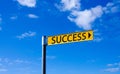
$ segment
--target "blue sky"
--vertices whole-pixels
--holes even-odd
[[[119,74],[120,72],[120,0],[65,0],[0,0],[0,74],[41,74],[41,39],[42,35],[50,36],[60,34],[64,34],[73,32],[89,30],[93,30],[94,32],[94,40],[92,41],[79,42],[67,44],[55,45],[51,46],[47,46],[47,74]]]

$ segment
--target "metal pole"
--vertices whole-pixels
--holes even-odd
[[[46,40],[46,36],[42,36],[42,74],[46,74],[46,45],[47,47]]]

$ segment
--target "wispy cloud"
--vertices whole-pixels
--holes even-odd
[[[18,18],[17,16],[11,16],[10,19],[14,20]]]
[[[39,69],[39,67],[41,64],[39,62],[41,62],[41,61],[37,60],[37,58],[33,60],[33,58],[31,59],[30,58],[24,59],[23,58],[5,58],[5,57],[0,58],[0,72],[2,74],[2,73],[11,73],[12,74],[11,71],[14,71],[17,74],[18,72],[22,74],[23,72],[25,72],[28,74],[32,73],[32,71],[36,71],[39,72],[39,70],[36,70],[38,68]],[[8,60],[8,62],[5,62],[6,59]],[[27,71],[27,72],[26,72]],[[28,72],[28,73],[27,73]]]
[[[105,8],[104,6],[104,9],[105,13],[113,13],[120,12],[120,1],[119,0],[115,0],[117,1],[107,3],[106,6]]]
[[[39,18],[37,15],[33,14],[28,14],[28,17],[31,18]]]
[[[3,67],[5,65],[11,65],[24,64],[32,64],[32,62],[28,60],[18,59],[14,59],[4,58],[0,58],[0,66]]]
[[[102,16],[103,12],[102,7],[101,6],[97,6],[88,10],[87,9],[83,11],[77,11],[75,10],[71,12],[70,16],[68,16],[68,19],[73,22],[75,22],[77,26],[86,30],[88,30],[92,28],[92,24],[91,26],[92,22],[93,22],[98,18],[100,18]]]
[[[0,68],[0,72],[7,72],[8,70],[4,68]]]
[[[0,58],[0,62],[8,63],[10,60],[7,58]]]
[[[16,36],[17,38],[22,39],[35,36],[36,34],[36,32],[34,32],[28,31],[30,32],[26,32],[18,36]]]
[[[56,56],[46,56],[48,57],[46,58],[51,60],[56,58]]]
[[[70,11],[74,9],[79,9],[80,7],[80,2],[79,4],[80,0],[61,0],[61,4],[57,7],[61,10],[64,11],[69,10]]]
[[[91,63],[95,63],[97,61],[93,59],[91,60],[87,60],[87,62]]]
[[[100,42],[104,39],[103,38],[101,34],[98,29],[95,29],[94,32],[94,40],[92,41],[96,42]]]
[[[20,64],[30,64],[30,61],[18,59],[17,59],[13,61],[15,62],[13,63]]]
[[[2,19],[0,14],[0,24],[2,23]],[[0,32],[2,29],[2,27],[0,25]]]
[[[120,58],[120,56],[117,57]]]
[[[56,59],[56,56],[49,56],[51,55],[45,57],[49,60],[53,60]],[[38,60],[42,60],[42,57],[41,57],[39,58],[38,59]]]
[[[17,59],[16,61],[15,59],[15,63],[23,63],[25,61],[21,60]]]
[[[0,63],[2,60],[2,58],[0,58]]]
[[[120,68],[108,68],[103,71],[107,72],[118,72],[120,69]]]
[[[115,1],[110,3],[110,2],[105,5],[107,6],[104,7],[100,5],[98,5],[95,7],[88,9],[80,10],[80,9],[82,5],[80,0],[61,0],[60,5],[59,3],[60,7],[63,7],[59,10],[69,11],[68,10],[70,11],[70,16],[69,14],[68,19],[72,22],[74,22],[77,26],[86,30],[92,29],[93,25],[92,25],[96,20],[97,19],[101,18],[103,15],[103,14],[112,13],[120,12],[120,1],[118,0]]]
[[[2,27],[0,27],[0,31],[2,31]]]
[[[94,40],[92,41],[99,42],[103,40],[103,38],[101,37],[94,37]]]
[[[64,5],[62,6],[63,8],[62,9],[71,11],[70,12],[70,16],[69,14],[68,18],[71,22],[75,22],[77,26],[86,30],[88,30],[92,28],[92,24],[91,26],[92,22],[93,22],[98,18],[100,18],[102,16],[103,12],[102,6],[99,5],[95,7],[90,9],[86,9],[82,11],[80,9],[80,4],[81,6],[80,0],[61,0],[61,5]]]
[[[108,68],[109,67],[113,66],[113,64],[107,64]]]
[[[35,7],[36,5],[36,0],[17,0],[20,5],[30,7]]]
[[[2,22],[2,18],[0,16],[0,24]]]
[[[107,64],[107,67],[109,67],[103,70],[106,72],[119,72],[120,70],[120,62],[116,62],[118,63]]]
[[[116,62],[118,63],[108,64],[106,65],[109,67],[114,67],[115,66],[120,67],[120,62]]]
[[[4,64],[0,63],[0,67]]]

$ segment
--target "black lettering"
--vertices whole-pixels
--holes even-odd
[[[70,43],[72,40],[70,40],[70,36],[72,36],[72,34],[68,35],[67,39]]]
[[[86,38],[86,33],[82,33],[82,40],[85,40]]]
[[[52,44],[55,44],[55,36],[53,36],[52,39],[53,43],[52,41]]]
[[[78,41],[82,40],[81,39],[81,33],[78,33]]]
[[[63,42],[68,42],[64,40],[66,39],[63,39],[68,36],[66,35],[65,34],[62,38],[62,40]]]
[[[76,38],[77,34],[73,34],[73,41],[76,41],[77,36]]]
[[[61,36],[57,36],[56,38],[56,42],[59,43],[61,43]]]

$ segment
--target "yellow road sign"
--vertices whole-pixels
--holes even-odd
[[[93,31],[91,30],[87,31],[81,32],[76,32],[68,34],[64,34],[53,36],[48,36],[47,43],[48,45],[61,44],[67,43],[76,42],[84,41],[93,40]]]

